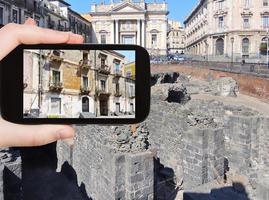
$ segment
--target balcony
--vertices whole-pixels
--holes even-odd
[[[59,50],[54,50],[50,52],[49,57],[51,61],[63,61],[62,55],[63,57],[63,52]]]
[[[88,95],[90,92],[90,88],[87,86],[81,86],[80,91],[82,95]]]
[[[122,76],[122,71],[120,70],[116,70],[115,69],[114,74],[116,77]]]
[[[134,99],[135,98],[135,94],[134,93],[130,93],[129,96],[130,99]]]
[[[110,96],[111,94],[111,93],[104,89],[97,89],[96,93],[98,97],[99,96]]]
[[[114,94],[115,97],[121,97],[122,95],[123,94],[119,91],[115,91]]]
[[[98,68],[98,72],[106,75],[110,74],[110,72],[111,68],[106,65],[102,65]]]
[[[79,65],[82,69],[90,69],[91,68],[91,64],[90,60],[86,59],[84,60],[80,60]]]
[[[49,90],[55,92],[61,92],[63,88],[63,83],[61,82],[55,81],[57,82],[51,81],[49,84]]]

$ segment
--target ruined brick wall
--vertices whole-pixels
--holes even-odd
[[[78,132],[73,148],[68,147],[67,144],[59,143],[58,147],[58,169],[60,169],[62,164],[67,160],[76,171],[78,181],[78,185],[84,185],[87,194],[92,198],[97,200],[108,199],[153,199],[153,162],[152,153],[147,151],[137,151],[133,152],[132,149],[128,149],[128,145],[132,146],[132,143],[124,143],[120,135],[117,139],[119,143],[115,143],[113,139],[108,135],[113,134],[114,127],[86,126],[77,128]],[[112,146],[110,142],[111,142],[117,146]]]

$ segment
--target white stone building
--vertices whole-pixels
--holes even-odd
[[[184,52],[184,42],[185,38],[184,29],[181,25],[179,21],[173,20],[168,20],[168,34],[167,43],[168,53],[171,54],[183,54]]]
[[[167,55],[167,22],[168,8],[167,4],[164,0],[160,3],[156,2],[152,3],[145,3],[145,0],[135,1],[129,0],[119,1],[114,0],[107,3],[92,4],[90,13],[93,30],[93,41],[97,43],[124,44],[135,44],[143,46],[148,50],[150,54],[159,55]]]
[[[185,24],[186,44],[186,52],[190,55],[194,56],[196,59],[205,60],[235,62],[241,62],[244,60],[247,62],[263,62],[266,60],[264,55],[266,51],[267,29],[269,28],[269,4],[268,0],[200,0],[198,4],[186,19],[184,23]]]

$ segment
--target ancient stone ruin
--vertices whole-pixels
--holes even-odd
[[[1,159],[2,163],[1,168],[2,177],[0,183],[5,186],[5,193],[2,189],[1,195],[7,195],[12,199],[19,199],[22,194],[21,182],[26,184],[24,193],[30,198],[32,194],[36,196],[53,191],[60,198],[65,195],[65,199],[92,199],[96,200],[111,199],[125,199],[190,200],[220,200],[224,199],[269,200],[269,134],[269,117],[253,109],[240,105],[229,105],[217,100],[200,99],[195,96],[200,94],[207,95],[212,98],[216,95],[237,97],[237,84],[231,79],[227,78],[205,82],[193,80],[190,76],[176,73],[164,73],[152,75],[152,102],[150,115],[146,121],[141,124],[130,126],[76,126],[76,137],[73,143],[58,142],[56,147],[57,159],[52,166],[53,172],[42,168],[35,171],[27,172],[22,177],[20,169],[21,163],[19,154],[15,154],[14,150],[3,150]],[[35,179],[39,180],[35,187],[28,184]],[[51,184],[55,188],[61,188],[56,191],[50,188]]]

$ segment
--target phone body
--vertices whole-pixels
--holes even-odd
[[[20,45],[1,61],[1,114],[4,119],[13,123],[26,124],[133,124],[141,122],[146,118],[149,113],[150,105],[150,61],[148,52],[142,47],[135,45],[73,44],[43,44],[39,45]]]

